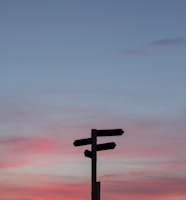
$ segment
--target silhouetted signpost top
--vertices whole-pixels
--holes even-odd
[[[89,150],[85,150],[84,153],[85,157],[91,158],[92,168],[92,173],[91,171],[92,177],[92,200],[100,200],[100,182],[97,182],[96,174],[97,174],[96,168],[97,168],[96,164],[97,160],[97,151],[99,151],[113,149],[117,146],[116,145],[114,142],[105,143],[101,144],[97,144],[97,137],[114,136],[119,136],[123,135],[124,131],[121,129],[112,129],[100,130],[92,129],[91,134],[91,138],[87,138],[76,140],[73,142],[74,146],[82,146],[86,145],[91,144],[91,151]]]
[[[96,136],[100,137],[111,136],[119,136],[123,135],[124,131],[121,129],[112,129],[104,130],[100,130],[92,129],[96,132]],[[75,145],[73,146],[80,146],[87,145],[92,143],[92,138],[85,138],[83,139],[75,140],[73,144]]]

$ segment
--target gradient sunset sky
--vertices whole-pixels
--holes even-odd
[[[101,200],[186,200],[186,94],[185,90],[186,82],[186,0],[0,0],[0,7],[0,175],[0,200],[87,200],[91,198],[91,161],[83,155],[84,149],[90,149],[89,146],[74,148],[73,143],[75,139],[90,137],[91,129],[107,129],[122,128],[125,132],[124,136],[116,137],[98,138],[98,143],[115,141],[117,145],[115,149],[98,153],[98,179],[101,183]]]

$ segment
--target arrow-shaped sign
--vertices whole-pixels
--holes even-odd
[[[114,142],[112,142],[108,143],[98,144],[96,147],[96,151],[106,150],[110,149],[114,149],[116,145]]]
[[[92,152],[88,150],[85,150],[84,153],[85,157],[92,158]]]
[[[109,129],[107,130],[97,130],[97,136],[119,136],[123,134],[125,132],[121,129]]]
[[[87,145],[92,143],[92,138],[83,138],[85,139],[75,140],[73,144],[75,145],[73,146],[80,146]]]

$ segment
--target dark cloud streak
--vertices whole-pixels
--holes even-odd
[[[151,46],[175,46],[173,47],[179,46],[186,45],[186,38],[166,38],[168,39],[164,39],[156,40],[150,43]]]
[[[10,137],[6,139],[0,139],[0,144],[9,144],[21,142],[25,140],[25,138],[23,137],[11,136],[13,137]]]

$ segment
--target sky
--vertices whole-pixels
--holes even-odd
[[[186,4],[185,0],[80,0],[0,0],[0,158],[0,200],[86,200],[91,198],[91,160],[83,156],[84,149],[90,149],[90,145],[79,147],[73,147],[74,140],[90,137],[91,129],[111,129],[122,128],[125,132],[122,136],[98,138],[98,143],[113,142],[117,144],[116,149],[98,152],[97,171],[98,175],[97,179],[101,182],[101,200],[186,200],[186,194],[186,149],[185,145],[186,137],[186,95],[185,91],[186,79],[186,28],[185,24],[186,14],[185,10]]]

